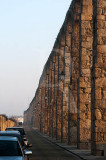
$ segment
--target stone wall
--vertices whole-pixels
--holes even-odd
[[[30,125],[38,129],[43,133],[47,134],[53,138],[55,138],[71,145],[76,145],[80,149],[91,149],[91,153],[94,155],[105,155],[106,133],[106,0],[73,0],[66,15],[65,20],[60,30],[56,40],[52,51],[44,67],[44,69],[40,79],[38,88],[34,97],[28,109],[24,114],[24,122],[26,125]]]
[[[4,130],[8,127],[13,127],[17,124],[16,123],[13,119],[9,119],[6,115],[0,115],[0,131],[6,131]]]

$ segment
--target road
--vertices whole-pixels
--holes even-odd
[[[33,153],[31,157],[30,155],[30,160],[79,160],[81,159],[68,152],[64,150],[58,146],[53,143],[49,141],[45,138],[40,135],[39,133],[32,129],[27,129],[27,137],[30,143],[33,145],[31,149]]]

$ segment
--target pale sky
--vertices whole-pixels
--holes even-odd
[[[71,3],[71,0],[0,0],[0,114],[5,114],[9,116],[14,115],[22,115],[23,113],[28,107],[35,94],[38,84],[43,68],[52,49],[56,38],[61,27],[64,21],[66,13]]]

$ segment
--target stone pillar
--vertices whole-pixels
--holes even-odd
[[[50,105],[49,100],[49,76],[50,78],[49,73],[49,64],[47,64],[47,133],[49,136],[49,103]]]
[[[5,131],[5,130],[7,126],[7,117],[4,115],[0,115],[0,129],[1,131]]]
[[[40,122],[40,132],[42,132],[42,87],[40,83],[39,88],[39,103],[38,101],[39,105],[39,110]]]
[[[3,128],[3,117],[4,116],[0,115],[0,129],[2,132]]]
[[[47,105],[48,99],[48,69],[46,65],[45,73],[46,71],[45,76],[45,134],[47,134],[48,124],[48,103]]]
[[[5,131],[6,126],[6,122],[7,118],[6,116],[3,116],[3,126],[2,130]]]
[[[72,31],[72,19],[70,11],[68,11],[66,20],[65,25],[66,25],[65,28],[66,33],[64,34],[66,34],[65,37],[65,42],[64,61],[65,59],[64,70],[65,75],[64,80],[64,84],[63,88],[64,86],[63,90],[64,88],[63,94],[64,92],[63,97],[63,115],[65,111],[65,114],[65,115],[63,123],[63,141],[68,142],[69,145],[70,141],[70,105],[71,99],[69,91],[70,80],[71,74],[71,49],[72,45],[71,47]],[[65,110],[64,109],[65,107]]]
[[[80,27],[79,38],[80,36],[79,42],[80,46],[79,51],[79,70],[78,89],[78,148],[83,149],[87,149],[91,147],[91,107],[91,76],[92,58],[92,54],[93,30],[93,26],[92,28],[93,22],[93,18],[92,20],[93,15],[93,11],[92,0],[87,0],[89,1],[84,0],[82,1],[81,2],[81,19],[79,27]]]
[[[39,113],[38,100],[39,88],[37,88],[35,98],[35,126],[34,127],[39,130],[40,130],[39,125]]]
[[[56,62],[56,53],[54,47],[53,50],[53,136],[52,134],[53,138],[56,138],[56,102],[55,104],[56,96],[56,85],[55,76],[56,72],[55,68]]]
[[[58,117],[57,112],[57,97],[58,83],[58,66],[59,68],[58,63],[59,49],[59,47],[58,40],[57,40],[53,49],[54,55],[54,63],[55,61],[54,66],[54,95],[55,93],[54,100],[54,125],[53,123],[54,129],[54,136],[57,140],[57,115]]]
[[[71,16],[71,23],[70,21],[71,30],[72,32],[70,38],[71,36],[71,56],[70,54],[71,59],[70,64],[71,62],[70,79],[70,83],[69,92],[70,102],[69,105],[70,103],[69,111],[70,109],[69,118],[69,139],[68,143],[71,144],[72,144],[76,145],[77,143],[77,81],[79,74],[79,29],[80,13],[81,12],[80,5],[81,7],[80,1],[73,1],[71,8],[72,7],[70,18]]]
[[[93,155],[102,156],[106,156],[106,73],[105,75],[106,69],[106,28],[105,24],[106,20],[105,21],[106,13],[106,1],[104,0],[94,0],[93,3],[93,14],[94,26],[93,43],[93,58],[92,77],[92,130],[91,151]]]
[[[53,137],[53,120],[54,108],[53,109],[54,105],[53,107],[54,95],[54,70],[53,66],[54,68],[53,63],[53,53],[52,51],[52,55],[51,59],[52,63],[51,74],[51,137]]]
[[[63,101],[62,97],[63,99],[62,95],[63,91],[63,81],[61,77],[63,72],[64,72],[64,63],[63,65],[64,61],[64,55],[65,39],[65,34],[64,27],[62,27],[59,34],[59,49],[58,64],[58,83],[57,98],[58,98],[57,101],[57,139],[61,140],[62,139],[61,135],[63,132],[63,127],[61,126],[63,126],[62,122],[63,124],[63,119],[62,115],[63,111],[61,110],[63,106],[62,107],[63,103],[62,101]]]
[[[55,98],[55,53],[53,49],[52,54],[52,139],[54,137],[55,125],[56,123],[54,121],[55,112],[55,108],[54,104],[55,104],[54,102]]]
[[[42,131],[44,134],[45,130],[45,69],[44,71],[42,79],[42,83],[41,81],[42,85],[41,83],[42,87]]]
[[[37,105],[38,119],[38,128],[39,132],[41,129],[41,90],[39,85],[38,90],[38,94],[37,98],[38,100]]]
[[[52,136],[52,60],[50,56],[50,60],[49,64],[50,62],[49,71],[49,136]]]
[[[37,98],[38,94],[38,89],[36,90],[35,99],[35,105],[34,112],[35,110],[34,117],[34,128],[38,129],[38,123],[37,125],[38,121],[38,108],[37,104],[38,104]]]
[[[62,42],[63,62],[62,61],[63,65],[63,72],[62,70],[64,77],[61,83],[63,83],[60,85],[62,85],[61,89],[62,91],[61,95],[62,99],[61,106],[62,107],[61,110],[62,126],[61,135],[62,133],[61,140],[63,142],[67,142],[68,138],[68,93],[67,91],[69,83],[68,83],[70,79],[69,76],[70,78],[69,73],[69,69],[70,67],[68,62],[70,61],[70,57],[68,57],[69,53],[68,47],[69,43],[68,41],[70,37],[69,36],[68,31],[67,33],[67,28],[66,24],[67,26],[66,22],[67,23],[65,20],[64,25],[64,29],[63,42],[62,40],[63,44]]]

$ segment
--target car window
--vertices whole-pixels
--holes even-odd
[[[13,141],[0,141],[0,156],[22,156],[22,152],[20,147],[18,143],[19,142]]]
[[[3,136],[8,136],[17,137],[20,142],[22,146],[24,146],[24,142],[22,137],[20,136],[22,135],[14,134],[0,134]]]

